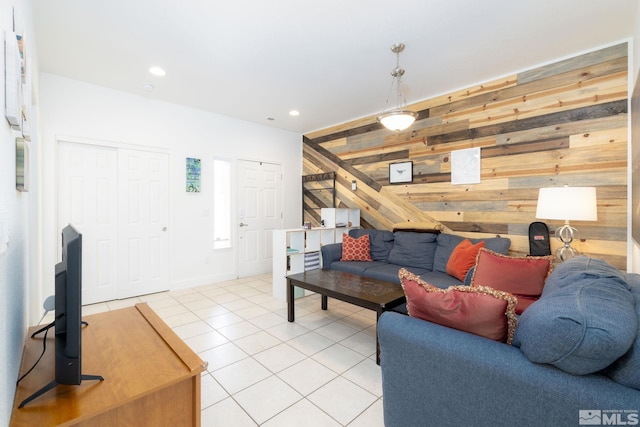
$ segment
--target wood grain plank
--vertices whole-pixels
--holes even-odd
[[[583,120],[591,119],[627,113],[627,104],[626,99],[612,102],[560,112],[548,114],[510,122],[470,129],[466,131],[460,131],[447,134],[435,135],[428,137],[428,144],[440,144],[467,139],[471,139],[510,132],[514,132],[535,127],[555,125]]]
[[[520,84],[544,78],[571,70],[582,68],[592,65],[627,57],[628,47],[627,42],[581,55],[523,72],[518,74],[517,79]]]

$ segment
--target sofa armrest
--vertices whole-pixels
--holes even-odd
[[[321,247],[322,265],[322,269],[329,269],[332,262],[336,261],[340,261],[342,257],[342,243],[333,243],[331,244],[324,245]]]
[[[602,375],[573,376],[549,365],[531,363],[518,348],[429,322],[392,312],[384,312],[380,318],[377,326],[381,355],[384,418],[385,426],[423,426],[427,420],[430,425],[447,426],[477,425],[505,426],[578,425],[580,409],[637,409],[640,398],[640,391],[618,384]]]

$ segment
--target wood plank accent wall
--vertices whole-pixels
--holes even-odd
[[[308,134],[303,137],[303,175],[335,171],[338,206],[360,208],[362,221],[374,228],[391,229],[394,223],[437,221],[445,231],[472,237],[501,235],[512,239],[511,251],[513,255],[528,255],[528,227],[535,219],[538,189],[547,186],[596,186],[598,201],[598,222],[571,222],[580,230],[580,239],[572,245],[585,254],[605,259],[621,269],[626,269],[627,237],[628,69],[628,45],[623,43],[420,102],[409,107],[420,113],[418,120],[406,131],[394,133],[381,127],[372,116]],[[468,185],[451,185],[451,150],[481,147],[481,183]],[[413,160],[414,181],[410,184],[390,185],[388,178],[388,163]],[[553,233],[561,221],[545,221]],[[351,180],[357,180],[357,191],[351,191]],[[552,250],[559,246],[559,242],[552,238]]]

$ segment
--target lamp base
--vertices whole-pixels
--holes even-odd
[[[555,230],[555,237],[563,243],[563,246],[555,250],[555,255],[559,260],[564,261],[579,256],[580,252],[576,249],[570,246],[570,244],[573,240],[577,238],[578,234],[578,230],[570,225],[568,219],[564,225],[560,227]]]

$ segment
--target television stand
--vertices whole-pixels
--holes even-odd
[[[28,403],[40,396],[59,385],[59,383],[55,380],[50,383],[34,393],[30,396],[22,401],[18,407],[18,408],[22,408]],[[81,381],[90,380],[95,380],[104,381],[104,377],[97,375],[84,375],[84,373],[81,377]]]
[[[32,373],[17,385],[10,426],[23,426],[27,427],[56,425],[81,426],[107,426],[129,424],[140,427],[165,425],[200,426],[201,390],[201,374],[206,368],[206,363],[177,336],[146,303],[135,306],[84,317],[92,326],[82,331],[82,370],[101,373],[106,380],[97,382],[83,381],[81,385],[59,385],[24,408],[18,408],[19,403],[42,387],[41,378],[54,378],[54,352],[47,351]],[[42,341],[26,338],[20,374],[26,372],[41,353]],[[54,347],[54,337],[47,336],[47,346]],[[28,332],[28,336],[37,328],[33,327]]]

